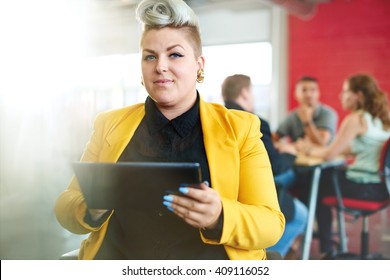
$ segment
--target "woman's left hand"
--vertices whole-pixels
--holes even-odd
[[[299,138],[295,143],[295,146],[297,151],[302,154],[309,155],[309,151],[312,149],[313,145],[311,142],[306,139]]]
[[[212,229],[216,227],[222,210],[222,204],[218,192],[209,187],[207,183],[204,182],[200,184],[200,188],[194,188],[189,186],[178,189],[184,196],[176,195],[168,195],[164,196],[164,205],[168,207],[169,210],[173,212],[191,226],[198,228],[203,228]]]

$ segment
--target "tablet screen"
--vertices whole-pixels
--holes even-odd
[[[108,163],[86,162],[75,162],[73,165],[74,171],[87,204],[88,208],[93,209],[119,209],[117,208],[157,211],[162,207],[163,195],[169,193],[177,193],[178,188],[184,184],[189,184],[194,186],[202,182],[201,171],[199,163],[145,162],[128,162]]]

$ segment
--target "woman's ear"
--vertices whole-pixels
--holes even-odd
[[[247,87],[243,87],[241,90],[240,94],[242,97],[243,98],[246,100],[249,100],[250,99],[250,95],[249,88]]]
[[[201,71],[199,70],[204,69],[205,64],[205,60],[202,54],[201,56],[199,56],[197,60],[198,66],[198,71]]]
[[[365,99],[364,95],[362,91],[359,91],[356,93],[358,98],[357,97],[358,103],[358,104],[362,106],[363,105],[365,101],[364,99]]]

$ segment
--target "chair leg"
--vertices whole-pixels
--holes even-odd
[[[369,253],[369,227],[368,218],[369,217],[365,216],[363,218],[363,226],[361,236],[361,259],[367,259],[367,257]]]
[[[340,249],[341,253],[346,253],[348,249],[347,248],[347,237],[346,232],[345,219],[343,211],[339,210],[337,210],[338,226],[338,230],[340,242]]]

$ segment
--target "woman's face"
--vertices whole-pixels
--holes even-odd
[[[344,110],[348,110],[352,111],[357,109],[359,100],[359,95],[353,92],[349,89],[349,85],[348,81],[345,81],[342,86],[342,91],[340,95],[342,106]]]
[[[144,85],[150,97],[155,101],[157,105],[163,113],[167,110],[183,113],[189,109],[194,103],[196,99],[196,85],[197,73],[204,65],[204,60],[202,56],[196,59],[194,51],[187,34],[179,29],[166,27],[158,30],[153,29],[146,32],[141,42],[142,69],[142,73]]]

